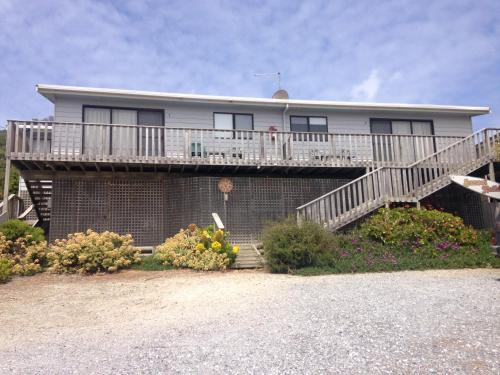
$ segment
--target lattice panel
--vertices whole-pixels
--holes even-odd
[[[165,225],[163,220],[164,214],[163,200],[164,194],[162,181],[146,179],[142,180],[132,179],[55,179],[53,185],[52,214],[51,218],[50,239],[61,238],[72,232],[85,231],[90,228],[99,231],[110,230],[122,234],[132,233],[137,245],[151,245],[163,242]]]

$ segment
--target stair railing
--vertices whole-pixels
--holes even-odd
[[[406,167],[382,167],[374,170],[350,182],[297,208],[297,216],[298,220],[306,219],[314,221],[333,230],[351,222],[367,214],[377,208],[389,202],[409,202],[416,201],[442,187],[446,186],[450,181],[448,177],[450,173],[469,173],[483,165],[492,159],[500,142],[500,129],[483,129],[467,137]]]
[[[17,219],[21,213],[24,209],[24,203],[22,199],[18,196],[14,194],[9,194],[7,201],[7,209],[4,213],[4,201],[0,202],[0,223],[12,219]]]

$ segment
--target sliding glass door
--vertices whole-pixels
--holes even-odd
[[[93,155],[107,155],[120,156],[124,157],[137,155],[146,156],[162,156],[164,141],[163,129],[164,123],[164,110],[134,109],[91,106],[84,106],[83,111],[83,119],[84,123],[93,124],[112,124],[116,126],[84,126],[82,133],[83,139],[83,148],[85,153]]]
[[[433,135],[433,128],[432,121],[422,120],[412,120],[370,119],[371,131],[374,136],[372,141],[373,147],[373,157],[375,161],[398,161],[404,164],[413,162],[435,152],[435,147]],[[399,135],[395,138],[393,135]]]

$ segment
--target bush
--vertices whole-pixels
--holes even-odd
[[[471,246],[475,245],[478,239],[477,232],[471,227],[466,226],[461,218],[441,211],[411,208],[401,208],[387,209],[383,208],[361,225],[361,233],[368,238],[390,245],[403,246],[422,246],[439,243],[462,246]]]
[[[29,242],[39,243],[45,240],[43,228],[32,227],[25,222],[20,220],[8,220],[0,225],[0,232],[5,236],[7,240],[11,241],[15,241],[19,238],[23,237],[27,239],[29,235]]]
[[[7,240],[4,235],[0,234],[0,259],[7,259],[11,265],[13,274],[24,276],[28,276],[42,271],[47,265],[47,243],[44,241],[38,242],[34,242],[30,235],[26,235],[25,237],[18,237],[15,241]]]
[[[108,232],[98,233],[89,229],[86,233],[79,233],[69,234],[67,239],[57,240],[50,246],[48,256],[50,266],[49,271],[57,273],[78,273],[87,274],[99,272],[114,272],[124,268],[129,268],[132,264],[140,262],[140,251],[133,246],[133,240],[131,235],[122,236],[112,232]]]
[[[299,225],[294,218],[290,217],[283,221],[272,224],[265,230],[263,235],[264,255],[267,265],[272,272],[291,272],[298,268],[311,266],[325,254],[329,251],[333,239],[333,235],[318,224],[306,221]]]
[[[156,248],[155,253],[155,258],[161,261],[165,267],[185,268],[189,268],[197,270],[224,270],[233,263],[239,250],[238,246],[231,246],[228,240],[228,234],[222,230],[215,231],[212,225],[205,228],[199,228],[194,224],[190,224],[187,229],[181,229],[177,234],[170,238]]]
[[[12,272],[12,265],[10,260],[9,259],[0,257],[0,283],[4,283],[10,280]]]
[[[305,275],[332,273],[371,272],[418,269],[480,267],[500,267],[500,260],[491,253],[489,233],[476,231],[464,225],[460,218],[438,211],[397,208],[392,210],[381,210],[361,226],[359,230],[355,230],[349,233],[332,233],[317,224],[306,222],[299,225],[291,218],[272,225],[265,231],[263,241],[265,258],[269,267],[272,272],[295,272]]]

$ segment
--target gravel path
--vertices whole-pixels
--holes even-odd
[[[0,373],[44,373],[48,374],[91,373],[129,373],[146,374],[169,373],[224,374],[233,373],[300,374],[459,373],[500,374],[500,270],[459,270],[328,276],[306,278],[253,272],[236,271],[219,274],[184,272],[147,272],[131,271],[109,276],[80,277],[41,275],[29,278],[18,278],[0,288]]]

